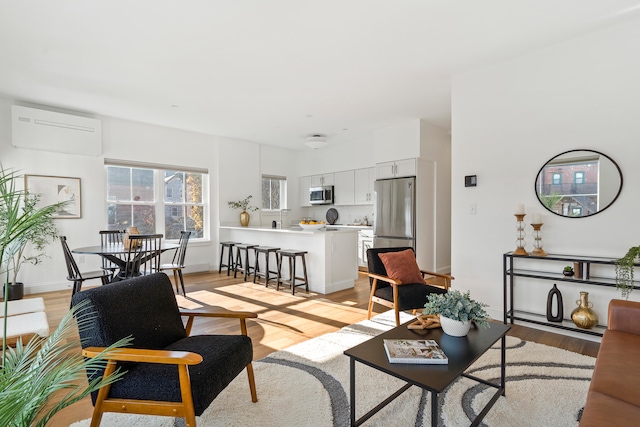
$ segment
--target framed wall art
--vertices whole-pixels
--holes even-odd
[[[51,176],[33,175],[25,175],[25,188],[29,194],[37,194],[41,197],[38,202],[37,207],[45,206],[61,202],[67,203],[52,216],[58,219],[74,219],[81,218],[81,193],[80,178]]]

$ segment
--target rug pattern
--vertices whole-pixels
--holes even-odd
[[[198,426],[336,426],[349,426],[349,362],[343,351],[393,327],[393,317],[386,313],[375,317],[277,352],[254,363],[259,402],[251,404],[246,373],[240,374],[198,419]],[[489,412],[481,425],[488,427],[515,426],[577,426],[576,416],[585,401],[595,359],[568,351],[507,337],[507,381],[506,396],[500,398]],[[441,396],[439,425],[451,427],[469,425],[496,390],[466,378],[459,378]],[[412,387],[366,422],[364,426],[430,426],[430,394],[417,387]],[[356,392],[357,418],[401,387],[404,383],[367,366],[356,363]],[[101,426],[171,427],[183,424],[167,417],[159,417],[106,414]],[[500,349],[496,346],[483,355],[467,372],[497,383],[500,373]],[[88,420],[84,420],[71,427],[88,427]]]

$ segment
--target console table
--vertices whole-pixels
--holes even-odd
[[[549,254],[547,256],[517,255],[512,252],[508,252],[503,255],[503,264],[504,322],[513,324],[515,320],[597,336],[602,336],[606,326],[598,325],[591,330],[577,328],[565,312],[565,320],[559,323],[547,321],[546,315],[519,310],[515,307],[514,298],[517,277],[530,278],[548,281],[579,283],[591,286],[602,286],[615,288],[615,258]],[[606,265],[611,266],[611,277],[597,277],[592,275],[592,265]],[[577,275],[568,278],[562,274],[562,265],[572,264]],[[528,262],[530,266],[533,261],[549,263],[549,268],[532,270],[526,269]],[[640,282],[636,281],[633,289],[640,289]]]

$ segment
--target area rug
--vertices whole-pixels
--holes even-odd
[[[395,322],[389,312],[274,353],[253,363],[259,402],[252,404],[245,372],[236,378],[197,420],[198,426],[256,426],[267,427],[300,426],[349,426],[349,361],[343,351],[393,327]],[[595,360],[591,357],[507,336],[507,381],[506,396],[500,398],[482,422],[484,426],[577,426],[576,415],[584,404]],[[439,425],[452,427],[468,425],[496,390],[462,377],[442,394]],[[431,426],[429,393],[413,386],[363,425],[368,426]],[[361,416],[402,386],[402,382],[357,362],[356,369],[357,417]],[[163,417],[105,414],[101,426],[170,427],[182,425],[182,420]],[[499,377],[500,349],[496,346],[485,354],[469,369],[470,374],[496,382]],[[89,419],[72,424],[72,427],[87,427]]]

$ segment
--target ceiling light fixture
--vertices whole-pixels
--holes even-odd
[[[306,139],[305,145],[313,149],[319,149],[327,146],[328,144],[327,139],[325,135],[318,134],[309,135]]]

